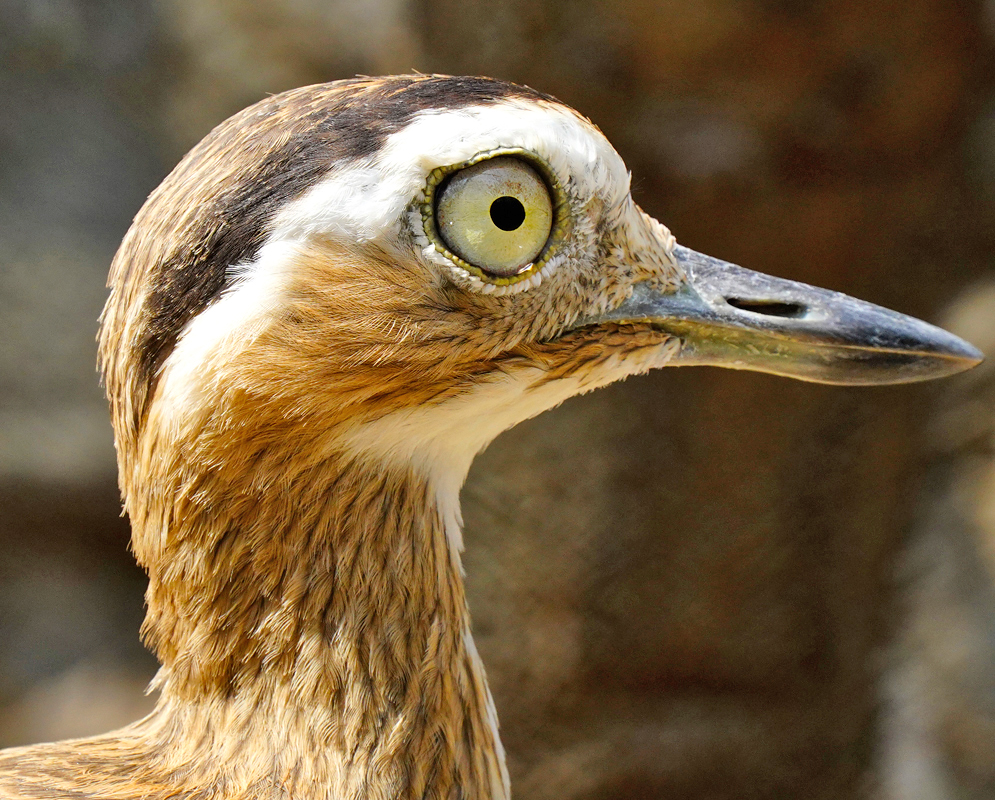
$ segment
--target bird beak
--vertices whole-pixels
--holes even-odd
[[[887,384],[913,382],[947,376],[976,366],[984,357],[978,349],[950,333],[922,321],[839,293],[754,272],[677,245],[673,253],[688,279],[676,292],[662,293],[641,282],[622,305],[584,324],[611,322],[647,323],[680,339],[682,348],[670,363],[678,365],[710,365],[764,372],[828,384]]]

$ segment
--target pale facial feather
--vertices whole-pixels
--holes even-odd
[[[509,100],[456,110],[419,112],[374,155],[337,169],[279,212],[271,233],[253,263],[233,265],[234,285],[187,325],[164,367],[155,402],[157,417],[178,435],[202,417],[236,367],[251,368],[253,346],[262,331],[277,324],[292,304],[290,296],[306,272],[317,291],[341,292],[340,302],[322,310],[346,325],[378,320],[365,357],[354,353],[350,368],[398,360],[405,353],[418,362],[424,358],[401,343],[426,346],[407,319],[375,302],[395,291],[413,303],[452,305],[451,298],[439,303],[440,284],[450,281],[467,296],[468,317],[480,307],[494,325],[488,353],[476,346],[467,357],[488,357],[516,346],[523,338],[555,335],[580,314],[620,303],[635,278],[651,277],[673,283],[681,279],[672,263],[648,260],[641,275],[635,275],[633,252],[616,254],[614,266],[599,262],[612,250],[597,240],[608,219],[621,234],[613,248],[651,254],[672,247],[672,238],[664,227],[644,216],[630,200],[625,165],[599,131],[573,111],[551,103]],[[463,271],[423,244],[424,232],[412,228],[411,204],[418,200],[431,170],[500,148],[520,147],[538,155],[557,173],[570,196],[576,221],[573,239],[564,249],[565,265],[527,296],[488,302],[472,291]],[[385,456],[413,458],[439,477],[446,472],[447,495],[458,487],[473,455],[503,430],[578,393],[660,364],[652,358],[533,391],[543,367],[473,385],[469,395],[424,408],[398,409],[399,417],[362,436],[354,425],[348,435],[350,445]],[[318,250],[333,254],[325,260],[326,274],[303,266]],[[373,253],[396,264],[393,276],[375,268]],[[430,466],[443,451],[453,467]],[[407,431],[430,431],[438,445]],[[337,336],[326,343],[329,350],[347,343]],[[462,441],[458,454],[440,442]],[[335,388],[301,385],[306,393]],[[358,268],[371,274],[349,281]],[[446,334],[458,343],[461,334],[452,330]],[[392,441],[390,448],[373,443]],[[488,319],[478,322],[486,332]]]
[[[337,439],[348,451],[396,465],[409,464],[428,477],[436,489],[446,522],[446,531],[455,552],[463,550],[458,494],[474,457],[502,432],[561,403],[571,397],[666,364],[679,348],[678,340],[653,338],[641,347],[608,352],[603,359],[555,380],[548,380],[549,374],[543,367],[526,365],[503,372],[444,402],[414,405],[394,411],[374,420],[359,422],[340,433]]]

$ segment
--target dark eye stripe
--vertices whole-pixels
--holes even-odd
[[[451,109],[516,97],[555,102],[553,98],[534,90],[484,78],[410,76],[385,79],[356,79],[290,91],[267,99],[235,115],[212,132],[187,155],[140,211],[126,241],[139,244],[119,251],[115,262],[125,262],[116,272],[126,281],[143,281],[147,287],[135,352],[135,384],[132,390],[138,423],[143,417],[162,368],[184,327],[230,285],[229,267],[254,260],[279,209],[337,167],[377,152],[388,136],[406,126],[417,112],[429,109]],[[200,209],[194,225],[185,222],[190,207]],[[117,302],[125,303],[133,294],[119,291]],[[176,239],[172,249],[163,246],[170,236]]]

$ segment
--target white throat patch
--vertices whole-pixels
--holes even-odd
[[[669,339],[655,346],[623,356],[610,356],[593,371],[544,382],[546,375],[539,367],[523,367],[512,373],[498,373],[491,380],[455,397],[438,403],[415,406],[390,413],[374,421],[359,423],[336,439],[349,453],[416,470],[435,487],[452,553],[458,554],[463,548],[459,494],[474,457],[502,432],[561,403],[569,398],[666,364],[680,348],[677,340]]]

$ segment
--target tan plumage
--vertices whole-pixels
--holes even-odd
[[[473,455],[502,429],[576,394],[692,353],[686,328],[670,331],[655,312],[622,313],[639,291],[676,298],[690,280],[669,232],[633,205],[623,164],[594,126],[540,92],[482,79],[417,76],[349,81],[277,95],[224,122],[187,156],[141,209],[113,264],[99,347],[115,430],[122,489],[138,561],[150,573],[144,638],[161,661],[161,698],[153,715],[119,732],[85,740],[17,749],[0,754],[0,798],[453,798],[506,798],[508,782],[492,703],[472,638],[460,567],[457,493]],[[561,188],[560,234],[541,276],[539,260],[505,282],[448,258],[419,215],[432,204],[422,190],[431,171],[510,147],[544,164]],[[446,131],[471,122],[489,114],[508,125],[481,132],[479,144],[454,135],[451,152],[433,141],[412,150],[420,124]]]

